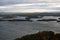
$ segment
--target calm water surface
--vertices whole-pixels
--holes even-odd
[[[13,22],[7,21],[0,21],[0,40],[13,40],[18,37],[22,37],[21,36],[29,34],[39,32],[37,31],[42,31],[46,30],[50,31],[51,30],[55,32],[60,32],[60,23],[54,22],[36,22],[38,21],[30,22],[23,22],[19,21],[21,22],[17,21]]]

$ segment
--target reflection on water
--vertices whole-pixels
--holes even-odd
[[[54,22],[36,22],[38,21],[30,22],[23,22],[19,21],[21,22],[17,21],[13,22],[5,21],[0,21],[0,40],[12,40],[18,37],[20,37],[27,34],[34,33],[40,31],[49,30],[47,31],[51,30],[55,32],[60,32],[60,23]]]

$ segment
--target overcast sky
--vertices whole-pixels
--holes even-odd
[[[51,12],[54,11],[52,12],[56,11],[54,12],[60,11],[60,0],[0,0],[0,12]]]

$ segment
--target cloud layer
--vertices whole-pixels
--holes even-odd
[[[60,2],[59,4],[60,1],[58,0],[0,0],[0,12],[47,12],[45,11],[49,12],[56,11],[60,11]],[[27,1],[28,3],[26,3]],[[30,2],[31,3],[29,3],[29,2]]]
[[[13,4],[24,3],[29,2],[27,3],[32,2],[30,3],[35,2],[50,2],[54,3],[52,2],[59,3],[60,3],[60,0],[0,0],[0,5],[2,5]]]

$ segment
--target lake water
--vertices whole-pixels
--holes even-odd
[[[29,22],[25,21],[27,22],[16,21],[12,22],[14,21],[0,21],[0,40],[14,40],[14,39],[28,34],[35,33],[39,31],[45,31],[45,30],[49,31],[60,32],[60,23],[54,22],[36,22],[38,21]]]

